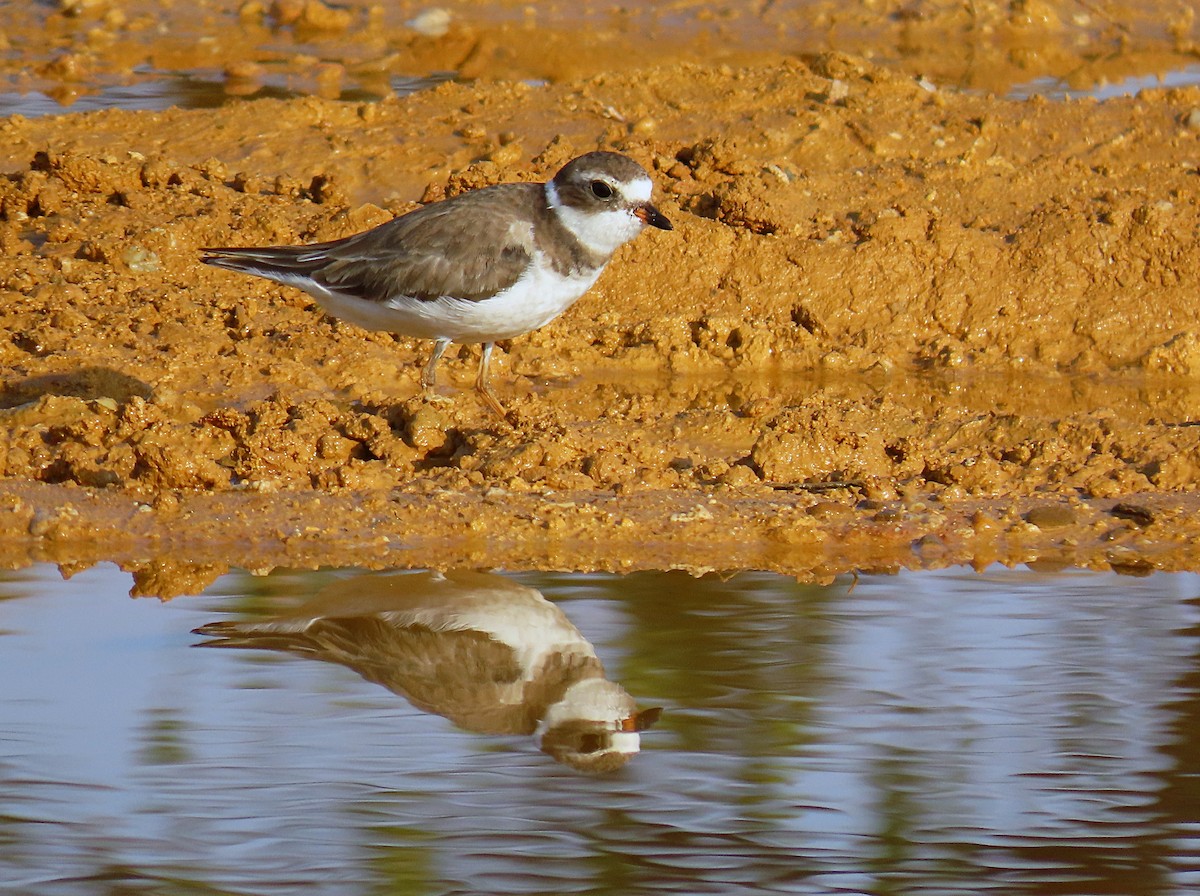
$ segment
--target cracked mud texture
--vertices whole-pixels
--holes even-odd
[[[317,57],[340,96],[353,78],[457,70],[463,79],[404,96],[349,101],[313,96],[235,101],[213,109],[98,112],[0,120],[0,366],[0,562],[13,567],[49,559],[68,571],[108,559],[135,570],[138,593],[195,592],[228,565],[497,566],[506,568],[776,570],[815,580],[850,571],[993,561],[1195,570],[1200,459],[1200,88],[1159,89],[1105,101],[1003,99],[1006,88],[1044,76],[1119,77],[1195,63],[1197,29],[1187,4],[980,3],[966,4],[777,4],[761,16],[683,3],[669,25],[647,5],[616,16],[450,5],[447,32],[433,37],[407,26],[424,8],[243,3],[240,14],[206,2],[166,12],[176,24],[166,35],[138,25],[152,8],[136,1],[29,7],[4,34],[38,65],[7,69],[10,84],[60,92],[129,78],[134,59],[221,72],[229,90],[281,70],[301,91]],[[493,182],[545,179],[574,154],[601,147],[627,152],[653,173],[657,201],[677,229],[644,234],[620,252],[592,291],[556,322],[497,351],[492,378],[514,421],[497,421],[470,390],[479,347],[455,347],[441,367],[443,404],[422,401],[418,376],[430,343],[363,331],[323,315],[303,293],[197,264],[199,246],[303,243],[350,235],[424,203]]]

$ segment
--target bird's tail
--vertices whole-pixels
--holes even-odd
[[[322,245],[298,246],[229,248],[202,248],[201,262],[213,266],[284,282],[297,278],[308,277],[329,261],[321,254]]]

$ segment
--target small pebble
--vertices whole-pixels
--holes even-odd
[[[1059,528],[1075,524],[1077,520],[1075,511],[1067,506],[1053,504],[1040,506],[1032,509],[1024,516],[1026,522],[1043,529],[1052,528]]]
[[[139,245],[133,245],[125,250],[122,254],[122,260],[131,271],[137,273],[147,273],[159,271],[161,267],[160,260],[157,254]]]
[[[425,36],[435,38],[444,36],[448,32],[452,19],[452,15],[447,9],[435,7],[423,11],[405,23],[407,27]]]
[[[1145,506],[1128,502],[1120,502],[1111,509],[1111,514],[1120,518],[1127,519],[1141,526],[1151,525],[1155,520],[1155,515],[1153,511]]]

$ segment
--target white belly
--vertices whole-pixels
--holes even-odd
[[[365,328],[430,339],[446,339],[456,342],[488,342],[520,336],[547,324],[576,302],[594,283],[603,268],[579,276],[563,277],[542,264],[540,257],[512,287],[488,299],[472,301],[445,296],[430,300],[400,297],[383,302],[368,301],[307,283],[302,287],[330,314]]]

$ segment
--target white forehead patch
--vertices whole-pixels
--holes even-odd
[[[652,195],[653,184],[648,177],[639,177],[630,183],[625,191],[625,195],[630,199],[640,202],[649,202]]]
[[[620,731],[612,733],[611,738],[612,750],[619,753],[628,754],[638,753],[640,750],[640,735],[636,732],[627,732]]]

